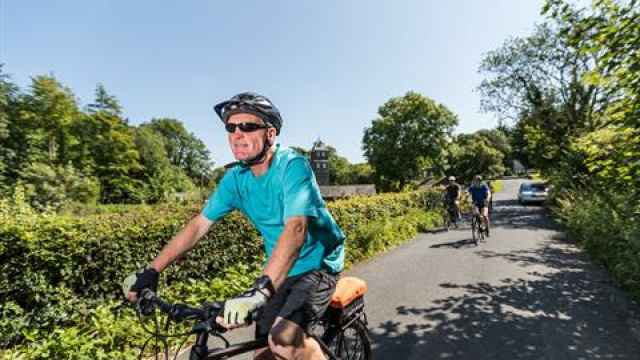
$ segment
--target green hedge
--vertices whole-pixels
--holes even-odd
[[[5,357],[30,359],[56,357],[77,352],[76,358],[113,358],[115,354],[131,354],[140,341],[132,341],[129,334],[142,334],[133,317],[125,316],[117,322],[111,318],[120,297],[119,283],[127,274],[149,262],[176,231],[200,210],[201,205],[176,207],[162,206],[140,208],[134,213],[98,215],[79,218],[0,210],[0,348],[14,348]],[[162,280],[168,296],[185,301],[185,294],[194,303],[217,297],[222,299],[240,291],[255,277],[264,257],[260,237],[252,225],[240,213],[234,213],[217,222],[197,247],[163,274]],[[417,231],[435,225],[437,216],[423,210],[437,207],[440,191],[427,191],[360,197],[328,204],[329,209],[347,235],[347,267],[414,236]],[[112,323],[108,329],[98,324]]]
[[[633,199],[629,193],[621,193],[618,189],[588,186],[577,190],[562,190],[561,194],[555,194],[552,203],[552,208],[556,217],[566,228],[568,236],[585,248],[591,257],[603,266],[616,282],[634,298],[640,301],[640,206],[637,199]]]

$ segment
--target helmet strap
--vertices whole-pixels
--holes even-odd
[[[227,169],[234,167],[238,165],[242,166],[244,168],[249,168],[255,165],[261,164],[266,160],[266,156],[272,144],[270,142],[266,133],[265,134],[265,140],[263,144],[263,147],[259,154],[252,158],[245,160],[241,160],[230,163],[224,166]]]

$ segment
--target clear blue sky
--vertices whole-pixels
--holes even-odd
[[[193,0],[178,1],[124,0],[93,1],[79,0],[0,0],[0,62],[13,81],[25,89],[33,75],[53,74],[76,94],[82,105],[92,102],[96,84],[100,83],[119,100],[130,123],[136,125],[156,117],[172,117],[181,120],[189,130],[206,143],[217,166],[232,160],[223,129],[212,110],[213,104],[241,91],[255,91],[267,95],[277,104],[285,118],[280,143],[308,148],[318,136],[352,162],[364,161],[361,148],[362,132],[377,116],[377,108],[391,97],[400,96],[413,90],[444,104],[461,118],[457,132],[471,132],[481,128],[493,128],[497,122],[491,115],[479,113],[480,96],[473,91],[482,78],[477,71],[483,53],[498,48],[509,36],[527,36],[542,18],[538,12],[544,0],[426,0],[232,1]]]

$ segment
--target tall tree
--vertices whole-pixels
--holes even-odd
[[[69,133],[72,122],[78,118],[80,114],[74,94],[51,76],[37,76],[32,79],[30,92],[22,95],[19,115],[14,123],[14,131],[12,131],[12,138],[16,143],[16,149],[20,148],[19,155],[19,163],[25,165],[34,162],[48,162],[55,165],[64,164],[70,160],[69,153],[69,148],[74,142],[73,136]]]
[[[122,115],[122,108],[115,96],[108,94],[103,84],[98,84],[95,91],[95,101],[87,106],[89,113],[95,113],[101,111],[108,113],[111,115],[121,117]]]
[[[134,129],[136,146],[140,156],[140,163],[144,166],[146,174],[150,176],[164,169],[169,168],[172,164],[167,154],[164,142],[164,136],[147,124],[143,124]]]
[[[456,136],[451,147],[450,160],[451,167],[449,172],[459,178],[464,182],[470,182],[475,174],[479,174],[486,178],[495,178],[503,175],[505,171],[503,160],[506,155],[486,136],[488,131],[481,131],[471,134],[463,134]]]
[[[8,167],[9,169],[16,150],[10,147],[10,125],[15,115],[16,103],[16,99],[18,92],[17,86],[10,81],[8,75],[4,74],[2,70],[2,66],[0,63],[0,196],[4,195],[7,188],[9,188],[9,179],[6,173]]]
[[[363,140],[363,148],[365,156],[374,169],[374,180],[379,189],[386,191],[393,191],[400,190],[411,181],[422,177],[427,169],[442,168],[443,156],[443,151],[452,135],[453,129],[458,123],[458,117],[444,106],[415,92],[408,92],[405,96],[392,98],[379,108],[378,113],[380,117],[372,122],[372,126],[365,129]]]
[[[152,128],[163,136],[167,154],[172,164],[181,168],[185,171],[190,178],[199,183],[203,180],[210,177],[212,173],[212,163],[209,152],[204,143],[193,134],[188,132],[179,120],[167,118],[153,119],[149,125]]]
[[[548,0],[545,5],[543,11],[560,24],[561,31],[571,45],[578,48],[586,56],[599,55],[597,64],[583,79],[585,84],[594,84],[604,87],[612,104],[604,115],[609,126],[596,133],[603,138],[603,146],[589,146],[585,144],[594,141],[594,136],[583,136],[573,149],[581,149],[590,155],[586,158],[588,170],[610,183],[615,183],[620,188],[630,188],[637,193],[640,202],[640,132],[640,2],[636,0],[592,0],[590,6],[579,9],[575,3],[564,0]]]
[[[350,165],[348,159],[338,155],[337,150],[331,146],[327,146],[329,171],[329,183],[333,185],[346,185],[351,183],[349,177]]]
[[[134,138],[133,131],[122,117],[118,115],[120,107],[114,97],[106,96],[103,86],[98,86],[96,93],[96,102],[88,106],[89,112],[74,128],[78,141],[75,148],[75,153],[78,157],[76,162],[97,176],[101,186],[101,202],[110,203],[126,202],[127,203],[140,201],[143,196],[141,192],[142,182],[136,178],[136,174],[142,170]],[[106,103],[104,99],[110,99]]]
[[[142,175],[142,179],[148,183],[148,189],[147,200],[150,202],[158,202],[166,200],[173,193],[191,190],[194,186],[193,182],[186,174],[182,168],[172,165],[167,155],[162,134],[153,129],[148,123],[135,128],[135,140],[140,156],[140,161],[143,166]]]
[[[479,70],[488,76],[478,88],[483,97],[482,106],[485,111],[493,112],[503,119],[524,122],[528,141],[530,161],[544,170],[552,168],[559,156],[569,148],[570,139],[596,129],[602,125],[601,110],[607,106],[609,95],[603,92],[601,87],[595,84],[586,84],[582,82],[583,77],[593,69],[601,54],[583,54],[578,48],[571,46],[555,27],[544,24],[537,27],[531,37],[510,39],[499,49],[488,53],[483,60]]]
[[[503,164],[504,168],[511,168],[513,159],[512,154],[512,147],[511,142],[504,130],[498,128],[490,130],[483,129],[476,132],[476,134],[487,140],[486,141],[487,145],[496,149],[502,153],[503,157]]]

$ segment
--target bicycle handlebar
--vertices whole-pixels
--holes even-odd
[[[172,304],[168,301],[158,296],[155,292],[150,289],[144,289],[140,292],[140,296],[136,303],[136,310],[145,315],[151,315],[156,307],[166,314],[172,319],[179,320],[189,320],[194,319],[204,322],[193,327],[195,331],[200,327],[203,330],[210,331],[214,329],[218,332],[222,333],[227,330],[216,324],[215,319],[223,308],[224,303],[205,301],[202,307],[194,307],[184,304]]]

